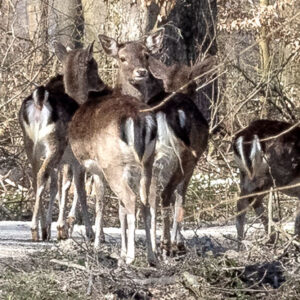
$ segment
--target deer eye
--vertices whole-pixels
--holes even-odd
[[[121,62],[125,62],[126,60],[127,59],[123,56],[121,56],[120,59]]]
[[[150,54],[146,52],[145,55],[145,57],[148,61],[149,55]]]

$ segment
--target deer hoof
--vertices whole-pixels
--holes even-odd
[[[37,242],[39,241],[39,236],[38,229],[31,229],[32,239],[32,241]]]
[[[66,225],[62,225],[64,226],[57,226],[57,239],[60,240],[64,240],[68,239],[68,230]]]
[[[68,217],[67,219],[67,223],[69,230],[72,230],[72,232],[75,224],[75,218],[73,217]]]
[[[163,256],[170,256],[171,248],[170,242],[168,241],[162,240],[160,243],[160,248],[163,254]]]
[[[88,231],[86,232],[86,236],[88,241],[93,242],[95,238],[95,236],[93,230]]]
[[[175,243],[172,245],[171,252],[171,256],[177,256],[186,254],[187,251],[185,246],[184,243],[180,242],[179,243]]]
[[[126,257],[126,264],[129,265],[133,263],[134,259],[134,257]]]
[[[42,228],[42,240],[44,241],[49,240],[50,236],[48,234],[47,228]]]
[[[148,257],[148,262],[149,266],[154,267],[156,267],[158,265],[158,261],[156,256],[155,254],[150,257]]]

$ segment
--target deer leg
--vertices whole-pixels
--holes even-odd
[[[183,252],[185,251],[185,247],[183,242],[183,238],[181,233],[181,229],[184,215],[184,208],[185,196],[188,180],[185,182],[183,182],[179,184],[174,194],[175,194],[175,201],[174,210],[173,225],[171,237],[171,239],[172,247],[176,250],[174,251],[180,250],[178,251]]]
[[[68,232],[69,237],[71,237],[73,232],[75,222],[76,218],[77,207],[78,201],[78,195],[75,187],[74,192],[74,194],[72,203],[70,211],[68,215],[67,221],[69,233]]]
[[[57,182],[58,182],[57,171],[53,169],[52,168],[50,179],[51,177],[50,188],[50,199],[47,214],[46,218],[46,222],[47,240],[50,240],[51,236],[51,227],[52,221],[53,207],[56,197],[58,191],[58,187]]]
[[[83,167],[79,165],[78,161],[74,162],[74,167],[73,171],[75,188],[79,198],[81,206],[82,215],[86,230],[86,235],[88,239],[94,239],[94,235],[88,211],[86,195],[85,186],[85,171]]]
[[[127,252],[127,225],[126,214],[126,210],[122,203],[120,201],[119,206],[119,215],[121,230],[121,258],[126,258]]]
[[[300,239],[300,202],[298,202],[296,213],[295,223],[294,228],[294,232],[296,236],[297,234],[297,238]]]
[[[106,186],[105,180],[103,174],[100,175],[102,176],[94,175],[94,180],[96,191],[96,210],[95,231],[95,242],[94,246],[96,250],[100,248],[100,244],[101,242],[105,242],[105,238],[103,228],[103,217],[105,205],[105,184]]]
[[[149,265],[155,266],[157,262],[155,251],[153,247],[156,243],[155,220],[156,222],[156,201],[152,202],[150,208],[149,198],[149,194],[151,182],[151,177],[152,169],[151,164],[147,164],[142,171],[142,175],[140,183],[140,195],[141,201],[143,205],[142,207],[145,226],[146,237],[147,249],[147,256]],[[154,228],[151,228],[151,225],[154,226]]]
[[[156,237],[157,211],[157,184],[158,184],[156,176],[152,176],[149,194],[150,213],[151,215],[151,226],[150,230],[151,240],[152,250],[153,248],[154,253],[157,253]]]
[[[125,178],[127,178],[126,174],[123,168],[120,170],[116,169],[115,172],[111,172],[113,177],[108,177],[107,180],[110,184],[110,186],[113,191],[117,196],[120,204],[119,211],[121,230],[121,246],[122,244],[121,253],[121,257],[125,257],[126,252],[126,263],[129,264],[133,262],[135,257],[135,214],[136,196],[128,184]],[[123,179],[121,182],[115,178],[115,174],[123,174]],[[126,221],[127,223],[127,235],[126,232]]]
[[[67,202],[68,192],[71,186],[72,180],[72,174],[70,166],[71,165],[65,164],[62,167],[62,177],[61,192],[61,196],[59,208],[59,214],[57,224],[57,236],[58,240],[63,240],[68,238],[68,227],[66,221],[66,208]]]
[[[44,209],[42,201],[42,196],[44,192],[46,184],[51,172],[51,169],[59,159],[57,156],[57,153],[54,152],[51,156],[46,158],[43,163],[37,174],[36,185],[37,186],[36,191],[36,197],[34,209],[33,213],[31,229],[32,233],[32,241],[39,241],[38,228],[38,217],[39,213],[41,214],[42,239],[45,240],[48,238],[46,224],[46,220],[44,212]]]
[[[169,255],[170,253],[171,245],[170,224],[170,215],[172,215],[171,203],[173,203],[174,197],[174,191],[176,187],[173,183],[173,182],[172,178],[164,189],[161,196],[162,198],[162,205],[161,209],[162,215],[162,227],[161,246],[164,255]]]
[[[263,196],[258,196],[260,197],[256,197],[255,201],[254,199],[253,207],[255,211],[257,217],[259,218],[263,225],[266,233],[268,232],[268,217],[264,215]]]
[[[135,257],[135,212],[135,204],[133,208],[131,204],[131,209],[129,209],[129,213],[127,213],[128,234],[127,247],[127,251],[126,262],[127,264],[131,264],[134,261]],[[134,202],[135,202],[135,196],[131,198]]]
[[[238,240],[241,241],[244,239],[244,226],[246,219],[246,214],[249,204],[249,199],[247,198],[241,198],[243,199],[239,199],[237,203],[237,209],[236,226],[237,230]],[[242,192],[240,196],[244,196]]]
[[[34,241],[38,241],[39,239],[39,220],[38,220],[40,212],[39,205],[36,209],[37,203],[36,205],[37,197],[37,176],[39,168],[39,159],[32,157],[31,160],[33,176],[33,186],[35,197],[35,204],[33,212],[31,227],[32,239]]]

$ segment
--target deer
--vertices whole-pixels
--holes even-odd
[[[31,228],[33,241],[39,241],[39,227],[38,221],[40,215],[42,234],[42,240],[49,240],[51,233],[52,211],[53,205],[57,192],[57,173],[62,167],[63,176],[61,190],[61,194],[59,214],[57,225],[57,229],[58,239],[66,239],[72,233],[72,227],[74,223],[77,200],[79,199],[82,207],[84,222],[86,226],[86,234],[88,238],[93,238],[93,232],[87,211],[85,190],[82,184],[82,168],[74,157],[68,142],[68,125],[73,115],[79,106],[78,103],[65,93],[65,90],[62,75],[57,75],[51,79],[46,85],[37,87],[30,96],[23,100],[19,113],[19,121],[23,134],[25,149],[28,159],[32,167],[33,179],[33,186],[35,194],[35,203],[32,220]],[[103,88],[103,83],[95,72],[89,70],[94,68],[94,64],[88,65],[88,73],[92,73],[87,84],[86,89],[91,92]],[[68,190],[71,184],[70,169],[72,169],[75,185],[75,198],[67,221],[66,222],[65,214]],[[50,199],[46,218],[44,211],[44,207],[42,198],[48,178],[51,178],[50,191]],[[93,49],[91,44],[80,58],[85,59]]]
[[[183,220],[186,190],[195,167],[200,157],[207,147],[208,139],[208,124],[192,100],[186,95],[178,93],[173,93],[171,98],[164,104],[155,109],[155,105],[160,104],[168,96],[175,83],[173,78],[168,76],[170,74],[160,74],[165,71],[156,67],[153,55],[159,51],[162,45],[164,29],[149,34],[139,41],[132,41],[124,43],[119,43],[112,38],[100,34],[98,37],[104,51],[108,55],[116,59],[119,65],[118,77],[116,87],[122,94],[133,96],[152,107],[156,117],[158,132],[150,191],[150,202],[155,203],[154,210],[157,205],[157,195],[161,199],[162,213],[162,225],[161,246],[163,253],[167,255],[176,250],[184,251],[184,245],[181,233],[181,224]],[[172,233],[170,237],[170,216],[171,204],[175,206]],[[156,248],[156,228],[154,225],[151,233],[152,243]],[[152,68],[150,68],[150,63],[153,59]],[[179,73],[182,69],[177,67]],[[160,67],[160,63],[156,61]]]
[[[39,240],[39,217],[40,217],[42,236],[42,240],[49,240],[51,236],[52,210],[58,189],[57,186],[57,170],[67,148],[68,143],[67,134],[68,124],[78,107],[77,103],[62,91],[63,88],[61,76],[56,76],[50,80],[46,86],[40,86],[36,88],[30,96],[23,100],[19,113],[19,121],[22,131],[26,154],[29,161],[32,167],[33,179],[33,187],[35,195],[35,203],[34,207],[31,228],[33,242]],[[43,201],[43,196],[47,182],[49,178],[51,179],[50,188],[50,198],[48,210],[46,216]]]
[[[251,206],[253,207],[257,216],[264,226],[265,231],[268,232],[268,218],[264,213],[263,199],[266,194],[254,195],[257,193],[267,191],[272,187],[281,187],[298,184],[300,180],[300,128],[296,127],[289,123],[275,120],[262,119],[254,121],[247,127],[236,134],[233,140],[233,148],[235,161],[240,171],[240,198],[237,202],[237,209],[236,226],[238,239],[240,243],[244,238],[244,227],[246,219],[246,213]],[[285,194],[294,197],[300,197],[300,187],[298,186],[280,190]],[[299,203],[296,213],[294,232],[300,238],[300,207]]]
[[[65,91],[81,105],[74,115],[69,127],[69,141],[74,155],[85,169],[95,175],[96,185],[96,226],[95,249],[99,247],[99,234],[102,224],[104,192],[106,182],[119,199],[119,214],[121,229],[121,257],[128,265],[135,260],[135,214],[137,198],[140,197],[145,224],[147,251],[147,257],[150,265],[155,265],[157,261],[150,238],[151,220],[157,219],[149,201],[149,194],[157,131],[156,119],[152,112],[141,112],[149,107],[133,97],[120,94],[116,91],[104,86],[102,90],[92,94],[86,89],[91,75],[86,73],[87,65],[94,64],[94,60],[84,61],[80,59],[80,48],[68,52],[62,44],[57,44],[55,48],[56,55],[63,65]]]

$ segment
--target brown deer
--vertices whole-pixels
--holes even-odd
[[[68,227],[72,230],[73,222],[74,224],[76,204],[79,198],[82,205],[83,216],[86,227],[86,233],[89,238],[93,237],[93,233],[87,212],[85,190],[81,180],[84,178],[84,171],[75,158],[68,144],[68,125],[74,113],[79,106],[76,102],[65,93],[62,75],[58,75],[50,80],[46,86],[42,86],[38,88],[27,98],[23,102],[19,114],[19,121],[22,129],[26,153],[33,170],[33,182],[36,198],[32,222],[32,240],[39,241],[38,224],[39,213],[41,217],[42,237],[43,240],[50,238],[50,234],[53,203],[55,199],[57,191],[57,172],[60,167],[59,164],[63,165],[63,181],[61,190],[59,218],[57,223],[58,239],[64,239],[68,237]],[[96,91],[103,88],[104,84],[100,79],[97,72],[97,64],[89,63],[85,72],[89,75],[89,80],[85,88],[89,91]],[[75,185],[75,198],[68,219],[69,226],[66,225],[65,215],[67,195],[71,182],[71,178],[67,175],[71,166],[74,177]],[[46,219],[42,199],[42,195],[49,177],[51,177],[50,194],[50,200]],[[92,48],[91,44],[80,57],[80,61],[91,61],[86,58],[91,56]]]
[[[32,167],[33,175],[33,184],[35,195],[35,204],[33,213],[31,229],[32,233],[32,238],[35,242],[39,240],[38,218],[40,214],[41,220],[42,240],[50,239],[52,216],[52,208],[57,192],[57,169],[67,148],[68,141],[67,136],[67,132],[68,124],[72,116],[78,107],[77,103],[63,92],[62,76],[57,76],[49,81],[47,85],[36,88],[31,95],[24,100],[19,111],[19,120],[22,130],[26,153]],[[50,192],[50,200],[46,218],[42,198],[48,178],[51,177]]]
[[[161,79],[163,83],[164,91],[168,93],[173,93],[179,91],[184,94],[192,96],[197,88],[198,84],[203,77],[207,80],[209,77],[209,75],[214,75],[215,71],[214,67],[217,65],[216,57],[214,56],[208,55],[199,62],[192,66],[182,65],[178,64],[174,64],[170,66],[165,65],[164,63],[157,59],[152,56],[148,58],[149,69],[152,75],[157,79]],[[206,73],[206,76],[202,75]]]
[[[158,128],[158,137],[154,162],[150,195],[151,202],[156,204],[157,195],[161,196],[162,209],[163,231],[161,239],[162,248],[169,252],[171,248],[171,243],[179,248],[184,247],[180,230],[183,219],[183,212],[186,190],[194,169],[200,156],[207,147],[208,133],[208,126],[206,121],[191,99],[185,95],[177,93],[173,95],[164,105],[154,110],[156,116]],[[119,44],[113,39],[103,35],[99,35],[100,43],[107,54],[118,60],[119,64],[119,69],[117,85],[122,94],[133,96],[151,106],[161,103],[171,90],[174,83],[172,78],[155,69],[155,63],[151,64],[154,70],[150,69],[151,55],[157,52],[161,47],[165,31],[161,30],[147,36],[142,40]],[[172,235],[170,237],[169,211],[173,202],[175,201],[175,208]],[[155,244],[155,226],[153,226],[152,237],[152,243]],[[167,78],[168,82],[160,80],[162,77]],[[164,84],[168,87],[168,89],[164,89]],[[178,72],[182,71],[178,67]],[[176,193],[176,201],[174,200]]]
[[[152,248],[150,236],[151,218],[155,220],[154,211],[150,209],[149,194],[156,137],[156,120],[152,113],[140,111],[149,107],[132,97],[120,95],[118,92],[112,93],[110,89],[104,87],[102,91],[90,94],[86,87],[90,78],[85,74],[87,65],[92,61],[81,61],[80,56],[80,49],[67,52],[63,45],[56,44],[56,53],[63,65],[65,86],[67,93],[75,99],[81,105],[75,114],[69,128],[69,138],[72,149],[77,159],[87,170],[95,175],[97,185],[96,210],[96,234],[95,248],[99,243],[99,235],[103,202],[103,192],[100,188],[105,178],[112,190],[118,197],[120,203],[119,212],[121,227],[121,256],[126,258],[126,263],[131,263],[135,256],[135,211],[137,195],[141,199],[145,222],[148,260],[150,264],[156,264],[156,257]],[[78,75],[85,75],[81,79]]]
[[[241,241],[244,237],[244,227],[247,209],[251,205],[254,209],[257,216],[261,219],[266,231],[268,227],[268,219],[264,214],[263,199],[265,195],[253,196],[245,197],[245,196],[267,190],[272,187],[281,187],[295,184],[300,182],[300,128],[296,127],[289,130],[293,125],[285,122],[271,120],[258,120],[253,122],[247,127],[235,136],[233,142],[233,148],[236,162],[240,170],[240,186],[242,198],[237,201],[237,214],[236,223],[238,238]],[[282,190],[283,193],[295,197],[300,197],[300,186]],[[295,234],[300,236],[300,208],[298,204],[295,223]]]

